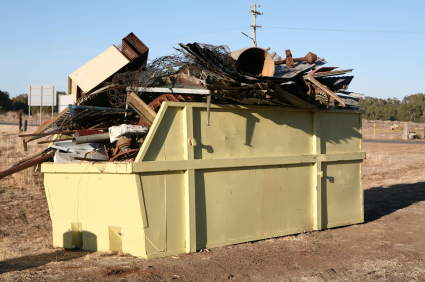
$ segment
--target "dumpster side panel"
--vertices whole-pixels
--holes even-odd
[[[313,165],[309,164],[287,165],[225,170],[220,169],[212,170],[201,170],[196,172],[196,219],[197,249],[206,248],[289,234],[312,230],[313,224],[313,192],[312,185]]]
[[[361,151],[361,114],[341,113],[321,113],[321,153],[324,154],[348,152],[357,152]]]
[[[270,107],[249,107],[233,105],[211,105],[210,127],[206,125],[206,105],[202,103],[182,103],[164,102],[134,163],[97,163],[43,164],[40,170],[44,171],[46,194],[53,223],[53,242],[55,246],[69,247],[79,246],[89,250],[118,250],[149,259],[220,246],[363,222],[362,160],[366,157],[361,146],[361,113],[336,110],[332,113]]]
[[[184,174],[181,170],[180,172],[155,174],[156,173],[150,173],[140,175],[142,189],[146,205],[147,223],[147,227],[145,230],[146,238],[146,251],[148,256],[152,257],[152,255],[162,253],[161,257],[168,253],[179,253],[184,252],[185,244],[185,216],[184,193]]]
[[[329,228],[363,222],[364,218],[363,211],[363,193],[360,176],[361,162],[357,161],[348,161],[344,162],[337,162],[323,163],[322,168],[324,176],[322,179],[322,222],[325,228]]]
[[[207,122],[207,114],[205,109],[201,108],[194,108],[193,118],[194,136],[198,144],[194,150],[195,159],[211,159],[237,157],[257,157],[287,155],[300,155],[312,153],[312,136],[313,130],[312,123],[313,117],[311,112],[295,111],[285,111],[263,110],[254,111],[244,110],[235,110],[211,109],[210,126],[205,126]]]
[[[66,247],[78,246],[88,250],[98,250],[105,251],[112,250],[124,245],[125,238],[118,239],[123,234],[116,228],[126,228],[127,234],[132,233],[128,230],[143,230],[143,211],[141,207],[138,191],[139,188],[135,179],[135,175],[129,174],[70,174],[55,174],[45,173],[45,186],[47,198],[51,203],[51,210],[53,230],[53,246]]]
[[[182,117],[182,108],[168,108],[159,124],[160,130],[157,130],[143,159],[143,161],[162,161],[183,160],[183,141],[182,132],[183,128]]]

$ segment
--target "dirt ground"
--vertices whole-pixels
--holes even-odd
[[[10,177],[0,180],[0,281],[208,281],[416,281],[425,281],[425,145],[416,144],[365,143],[363,147],[369,156],[364,162],[364,177],[365,223],[356,225],[217,248],[191,254],[186,254],[146,261],[126,254],[114,252],[109,253],[65,250],[52,247],[50,218],[40,175],[33,174],[34,182],[30,185],[22,185]]]

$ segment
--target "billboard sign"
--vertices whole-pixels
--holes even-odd
[[[57,101],[56,88],[55,86],[30,86],[29,89],[29,105],[34,106],[55,106],[57,105]]]

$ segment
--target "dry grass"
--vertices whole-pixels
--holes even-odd
[[[32,167],[7,177],[0,179],[0,261],[30,254],[38,252],[46,246],[50,244],[51,233],[51,229],[48,215],[47,204],[43,187],[43,179],[41,173],[35,172]],[[28,151],[24,152],[20,138],[16,134],[17,129],[16,126],[0,126],[0,171],[6,169],[9,165],[18,160],[42,150],[48,145],[39,145],[35,142],[28,143]]]
[[[364,162],[364,185],[365,189],[372,187],[388,187],[388,186],[400,183],[415,183],[425,181],[425,145],[415,144],[398,144],[376,143],[363,143],[363,147],[367,154],[367,158]]]
[[[30,142],[28,145],[28,152],[23,151],[22,140],[17,135],[17,128],[0,126],[0,171],[4,170],[11,164],[30,155],[32,155],[48,147],[47,144],[40,145],[35,142]],[[5,178],[1,180],[1,185],[18,188],[35,187],[39,181],[39,175],[34,173],[32,167]]]
[[[19,113],[14,111],[9,111],[4,114],[0,114],[0,122],[17,123],[18,123],[19,119]],[[34,114],[36,115],[31,115],[31,120],[30,124],[40,124],[40,114]],[[52,117],[51,113],[42,113],[41,119],[42,123],[52,118]],[[23,123],[25,121],[24,120],[28,120],[28,115],[23,114]],[[58,113],[54,113],[54,117],[56,114]]]

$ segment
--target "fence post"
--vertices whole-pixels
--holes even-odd
[[[22,132],[22,113],[23,112],[19,111],[19,132]]]

